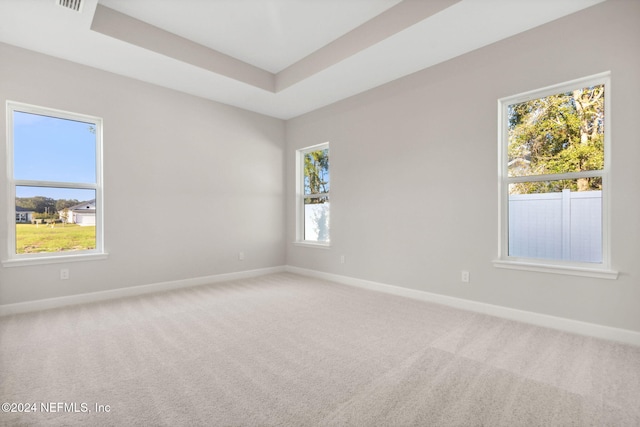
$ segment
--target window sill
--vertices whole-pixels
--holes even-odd
[[[297,241],[292,243],[296,246],[313,248],[326,249],[331,249],[331,247],[330,243],[314,243]]]
[[[568,275],[616,280],[618,276],[618,272],[613,270],[575,266],[537,263],[529,262],[505,260],[494,260],[493,262],[494,266],[498,268],[530,271],[547,273]]]
[[[3,267],[17,267],[39,265],[74,262],[87,261],[103,260],[108,258],[109,253],[92,253],[88,254],[63,255],[59,256],[49,256],[26,258],[20,258],[4,260],[2,262]]]

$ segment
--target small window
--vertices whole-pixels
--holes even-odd
[[[328,245],[330,241],[330,184],[329,161],[329,144],[325,143],[298,151],[297,161],[298,175],[298,181],[297,185],[298,191],[298,241],[307,243]]]
[[[101,149],[102,121],[98,118],[12,102],[7,102],[9,191],[12,197],[10,218],[15,215],[16,221],[9,228],[9,261],[47,259],[64,256],[98,254],[103,253],[102,236],[102,220]]]
[[[603,74],[532,92],[503,99],[499,102],[501,122],[500,143],[500,158],[501,234],[500,257],[502,261],[522,262],[580,269],[610,269],[608,216],[609,136],[609,75]]]

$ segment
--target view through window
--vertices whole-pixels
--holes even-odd
[[[304,241],[327,244],[330,240],[330,231],[329,227],[330,209],[329,193],[330,189],[329,160],[329,147],[327,143],[308,148],[299,152],[302,174],[303,201],[302,206],[302,236]]]
[[[47,254],[77,252],[94,252],[98,249],[101,238],[98,225],[101,217],[99,208],[100,174],[99,164],[101,125],[100,119],[15,103],[8,104],[13,178],[11,182],[11,190],[15,196],[15,224],[12,235],[10,252],[16,255]]]
[[[505,117],[504,141],[503,190],[506,194],[507,223],[502,225],[506,230],[508,257],[543,259],[581,263],[603,264],[603,199],[607,175],[605,165],[605,103],[606,85],[602,78],[593,82],[580,82],[568,89],[560,88],[558,92],[544,95],[533,93],[524,101],[513,102],[509,100],[503,102]]]

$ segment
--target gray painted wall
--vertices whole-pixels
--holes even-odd
[[[640,331],[640,166],[640,135],[637,131],[640,93],[640,1],[612,0],[322,109],[288,121],[286,126],[287,154],[287,260],[290,265],[514,308],[621,328]],[[613,267],[621,272],[618,281],[498,269],[491,264],[498,252],[497,99],[609,70],[612,74],[612,223]],[[327,141],[331,143],[331,250],[294,246],[294,149]],[[459,280],[462,269],[470,270],[471,282],[465,285]],[[597,27],[598,31],[587,33],[583,29]],[[346,263],[340,264],[340,255],[345,255]]]
[[[1,107],[0,133],[4,144],[6,99],[102,117],[104,121],[104,165],[105,249],[110,255],[108,260],[23,267],[0,268],[0,303],[5,304],[268,267],[285,264],[284,227],[284,122],[274,119],[7,45],[0,44],[0,90]],[[0,224],[8,224],[6,187],[0,186]],[[5,258],[7,233],[4,225],[0,230],[0,255]],[[70,280],[60,281],[58,270],[63,267],[70,268]],[[5,150],[1,149],[0,165],[5,165]],[[237,253],[245,251],[246,259],[239,262]]]

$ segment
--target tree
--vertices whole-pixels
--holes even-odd
[[[304,183],[305,189],[304,193],[307,195],[312,194],[324,194],[329,192],[329,164],[328,149],[323,150],[319,150],[307,153],[304,157]],[[306,203],[324,203],[327,197],[318,197],[316,198],[307,198]]]
[[[604,85],[599,85],[541,98],[509,106],[509,140],[508,151],[510,176],[526,176],[598,170],[604,169]],[[602,185],[601,179],[597,177],[541,182],[529,182],[513,184],[512,193],[529,193],[559,191],[566,188],[576,191],[599,190]]]
[[[22,198],[16,198],[16,206],[32,210],[38,213],[52,213],[56,211],[56,202],[54,199],[42,196],[34,196],[36,197]]]
[[[63,209],[62,210],[60,216],[60,218],[63,224],[63,226],[67,223],[69,222],[70,216],[70,212],[68,208],[66,207]]]
[[[80,204],[80,203],[81,202],[76,199],[58,199],[57,201],[56,199],[55,208],[57,212],[62,211],[66,209],[67,208]]]

